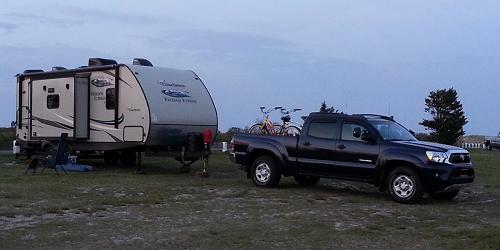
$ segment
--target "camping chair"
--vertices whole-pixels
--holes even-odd
[[[67,155],[68,157],[67,148],[67,143],[68,133],[62,133],[58,144],[57,151],[52,150],[42,159],[36,158],[32,159],[26,170],[24,174],[26,175],[29,171],[29,170],[33,170],[32,174],[35,174],[37,166],[41,163],[43,167],[41,173],[43,173],[46,168],[53,168],[58,175],[58,168],[62,169],[63,173],[67,173],[63,166],[67,161]]]

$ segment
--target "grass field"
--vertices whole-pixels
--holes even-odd
[[[210,163],[208,178],[200,177],[201,164],[195,165],[190,173],[181,173],[179,164],[174,161],[149,156],[143,160],[147,175],[137,175],[132,168],[118,168],[105,166],[98,160],[81,162],[97,166],[97,172],[62,175],[47,170],[43,175],[23,176],[24,163],[7,156],[0,156],[0,249],[19,248],[107,248],[316,248],[387,249],[500,249],[500,151],[473,151],[472,155],[477,174],[476,182],[451,201],[436,201],[427,197],[418,205],[403,205],[394,202],[386,195],[369,185],[335,180],[323,180],[315,187],[298,187],[291,178],[284,178],[277,189],[256,188],[223,154],[215,154]]]

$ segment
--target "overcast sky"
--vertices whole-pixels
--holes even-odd
[[[500,130],[500,1],[475,1],[443,0],[421,1],[187,1],[19,1],[2,2],[0,9],[0,91],[2,98],[0,126],[8,126],[15,117],[15,74],[27,69],[49,69],[53,66],[77,67],[86,64],[89,57],[113,58],[122,63],[130,63],[134,57],[147,58],[157,66],[194,70],[204,81],[211,93],[218,110],[220,129],[224,131],[233,126],[243,127],[252,124],[260,115],[259,106],[280,106],[303,109],[302,115],[318,110],[322,100],[346,113],[376,113],[392,115],[407,127],[416,131],[425,131],[418,123],[428,117],[424,110],[424,100],[431,90],[453,87],[457,90],[469,122],[465,128],[467,134],[494,135]]]

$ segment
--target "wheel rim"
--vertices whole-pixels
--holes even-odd
[[[406,198],[410,197],[413,193],[415,188],[414,189],[414,184],[413,180],[409,177],[405,175],[401,175],[394,179],[392,187],[394,192],[398,197],[402,198]]]
[[[269,165],[266,163],[261,163],[257,165],[255,172],[255,176],[258,181],[262,183],[263,183],[267,182],[270,178],[271,172]]]

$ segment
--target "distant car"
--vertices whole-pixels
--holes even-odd
[[[498,135],[496,136],[498,137],[492,137],[487,139],[484,144],[488,150],[496,149],[500,149],[500,131]]]
[[[452,199],[459,193],[460,187],[474,181],[474,171],[468,150],[453,146],[419,141],[405,128],[390,117],[367,114],[352,115],[325,113],[311,113],[306,119],[301,134],[297,136],[276,136],[270,135],[236,134],[232,141],[233,145],[232,160],[243,166],[242,168],[258,187],[272,187],[279,183],[281,176],[294,176],[297,183],[305,185],[314,185],[322,178],[330,178],[351,180],[370,183],[378,186],[380,191],[388,191],[393,200],[403,203],[416,203],[426,191],[431,197],[439,199]]]

